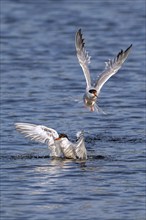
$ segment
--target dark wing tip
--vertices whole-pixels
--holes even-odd
[[[81,27],[76,33],[76,46],[77,46],[81,49],[83,49],[85,44],[82,32],[81,31]]]
[[[126,52],[131,49],[132,45],[132,44],[124,51]]]
[[[82,33],[81,29],[81,27],[76,33],[76,37],[78,35],[82,35],[82,34],[81,31]]]
[[[121,56],[128,55],[129,52],[132,46],[132,43],[125,51],[121,50],[118,54],[117,57],[117,61]]]
[[[81,28],[80,28],[77,33],[80,37],[81,39],[83,35],[82,34]]]
[[[81,33],[81,28],[77,31]]]
[[[117,58],[118,60],[119,58],[123,53],[123,50],[122,50],[118,53]]]

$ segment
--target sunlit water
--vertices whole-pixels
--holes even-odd
[[[2,0],[1,27],[1,48],[2,52],[1,61],[1,126],[2,133],[1,146],[1,218],[7,220],[18,220],[22,219],[43,220],[65,219],[72,220],[76,219],[93,220],[145,220],[145,138],[144,129],[145,89],[144,81],[145,77],[144,49],[145,23],[144,0],[134,1],[87,1],[83,2],[70,0],[55,1],[47,0],[36,1]],[[116,55],[121,49],[125,49],[132,43],[133,47],[130,55],[120,71],[106,83],[100,94],[99,105],[108,115],[103,115],[89,112],[82,103],[82,98],[85,88],[85,80],[75,54],[74,37],[78,28],[82,28],[86,42],[86,48],[91,56],[90,70],[94,79],[104,68],[104,62]],[[80,130],[85,130],[85,141],[89,156],[87,161],[61,160],[51,160],[47,146],[31,142],[16,132],[14,126],[14,122],[26,122],[46,125],[55,129],[59,132],[67,133],[71,140],[75,141],[75,133]]]

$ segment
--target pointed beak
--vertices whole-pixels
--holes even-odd
[[[60,140],[62,138],[59,137],[57,138],[54,139],[56,140]]]

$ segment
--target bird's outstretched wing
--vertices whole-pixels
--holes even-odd
[[[87,153],[84,141],[84,135],[83,131],[81,131],[77,133],[77,139],[78,139],[76,144],[75,149],[76,154],[79,159],[87,159]]]
[[[121,50],[118,54],[113,60],[108,60],[110,61],[106,62],[106,66],[104,71],[103,72],[99,77],[99,78],[96,83],[95,86],[95,87],[97,91],[97,95],[99,94],[102,87],[107,80],[119,70],[124,62],[127,58],[131,49],[132,45],[132,43],[125,51]]]
[[[41,125],[37,125],[26,123],[15,123],[15,126],[17,130],[21,133],[25,135],[25,137],[30,138],[32,140],[43,143],[46,143],[54,141],[54,139],[59,137],[58,133],[54,129],[46,127],[46,126]]]
[[[91,82],[90,73],[88,67],[89,62],[90,64],[90,57],[85,49],[84,44],[85,46],[84,39],[82,37],[81,29],[79,29],[76,34],[75,39],[75,44],[77,55],[78,60],[80,65],[81,66],[86,80],[87,88],[88,90],[91,86]]]

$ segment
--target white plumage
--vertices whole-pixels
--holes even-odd
[[[85,145],[84,140],[83,132],[78,132],[77,139],[78,139],[76,143],[71,143],[73,142],[69,141],[67,135],[63,134],[57,134],[59,133],[55,130],[42,125],[38,125],[26,123],[16,123],[15,126],[18,131],[31,140],[42,143],[46,143],[47,144],[49,149],[50,149],[50,156],[55,157],[62,157],[74,159],[87,159],[87,153]]]
[[[96,103],[96,101],[98,97],[102,87],[106,81],[118,71],[121,67],[124,62],[127,58],[131,49],[132,45],[132,43],[125,51],[121,50],[118,54],[113,60],[109,60],[108,62],[105,62],[106,65],[104,70],[96,81],[92,85],[91,80],[91,78],[89,70],[88,65],[90,62],[90,57],[85,49],[84,44],[85,46],[84,40],[82,36],[81,29],[79,29],[76,34],[75,39],[75,44],[77,55],[78,60],[81,67],[83,71],[86,81],[86,91],[84,95],[84,102],[87,107],[90,107],[91,111],[94,111],[94,107],[97,111],[100,111],[101,110]]]

